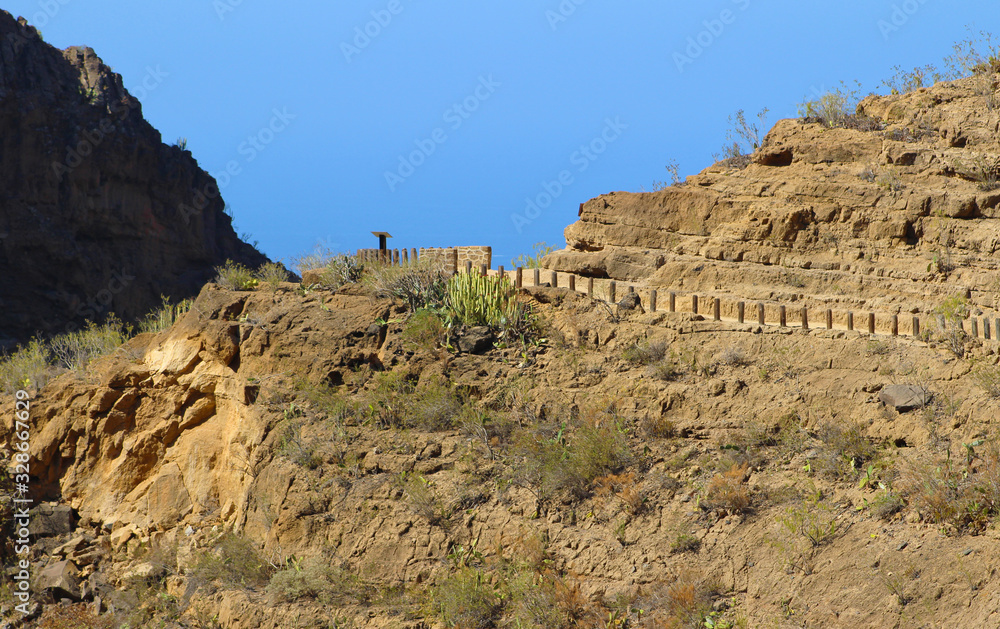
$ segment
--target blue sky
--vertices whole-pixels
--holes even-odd
[[[904,1],[714,0],[703,2],[560,0],[431,3],[417,0],[358,0],[351,2],[220,0],[175,0],[169,3],[99,0],[28,0],[3,3],[4,10],[27,17],[54,46],[90,45],[142,101],[146,117],[169,143],[183,137],[202,167],[217,176],[240,233],[248,233],[271,258],[287,260],[319,245],[343,251],[374,245],[373,229],[391,232],[394,247],[493,245],[495,264],[505,264],[540,241],[564,247],[563,229],[576,219],[579,203],[612,190],[638,191],[668,177],[665,164],[676,159],[684,176],[708,167],[725,142],[729,115],[741,108],[752,114],[768,106],[770,122],[796,115],[797,104],[815,92],[836,87],[841,80],[860,81],[866,92],[876,90],[897,64],[909,68],[940,62],[972,28],[1000,33],[1000,17],[994,1],[908,0]]]

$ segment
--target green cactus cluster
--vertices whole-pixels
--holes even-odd
[[[498,329],[504,329],[521,316],[521,308],[516,299],[516,290],[509,278],[486,277],[473,273],[457,274],[448,281],[445,303],[447,313],[454,321],[470,326],[487,326]]]

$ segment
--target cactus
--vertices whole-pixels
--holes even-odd
[[[483,325],[499,329],[503,329],[520,316],[522,310],[516,299],[516,290],[509,278],[484,277],[477,274],[459,274],[450,279],[448,283],[445,303],[448,316],[456,322],[471,326]]]

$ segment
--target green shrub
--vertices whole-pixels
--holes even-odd
[[[693,535],[685,534],[679,534],[671,545],[671,552],[678,553],[697,552],[700,548],[701,544],[701,540]]]
[[[502,611],[502,603],[486,574],[474,568],[463,568],[440,584],[434,592],[434,604],[445,626],[465,629],[489,629],[499,621]]]
[[[636,364],[646,365],[650,365],[663,360],[667,352],[667,343],[660,341],[650,342],[648,340],[625,348],[622,353],[622,357],[625,361]]]
[[[910,505],[916,507],[926,521],[950,525],[957,532],[967,531],[982,532],[1000,515],[1000,446],[995,442],[976,441],[965,445],[966,453],[965,462],[954,461],[949,450],[946,458],[924,464],[912,464],[903,470],[900,485]],[[982,445],[982,452],[975,452]]]
[[[876,119],[862,116],[857,113],[857,107],[861,98],[860,83],[856,89],[850,89],[845,83],[841,82],[841,87],[821,95],[813,100],[807,100],[799,104],[799,114],[802,119],[818,122],[829,128],[845,128],[866,131],[874,131],[883,129],[882,123]]]
[[[301,562],[291,559],[289,567],[273,574],[267,587],[267,591],[272,601],[280,603],[290,603],[305,599],[315,600],[324,605],[335,605],[340,606],[351,603],[362,603],[369,599],[370,591],[356,576],[344,570],[332,567],[320,558],[311,558]]]
[[[289,273],[281,263],[264,263],[254,274],[254,279],[260,284],[267,285],[273,297],[281,283],[287,281],[289,277]]]
[[[511,260],[511,268],[522,267],[528,269],[541,268],[541,260],[547,255],[553,252],[556,249],[544,242],[540,242],[533,245],[533,255],[529,254],[523,254]]]
[[[814,470],[830,477],[854,481],[870,466],[878,462],[879,454],[879,447],[867,437],[863,429],[858,424],[845,427],[835,424],[827,424],[819,430],[818,436],[823,445],[812,463]]]
[[[572,426],[564,425],[553,435],[543,427],[523,430],[514,437],[513,452],[515,463],[512,470],[516,481],[533,489],[541,502],[547,500],[557,493],[566,491],[571,497],[580,498],[585,496],[589,485],[598,477],[621,471],[633,460],[623,427],[613,418],[608,418],[603,421],[596,421],[592,419],[575,421]]]
[[[807,541],[812,548],[824,545],[834,540],[840,533],[837,528],[836,515],[830,506],[820,502],[817,497],[787,509],[784,517],[779,517],[779,521],[786,532],[794,536],[798,536]]]
[[[49,354],[45,344],[37,339],[33,339],[27,345],[19,347],[16,351],[0,360],[0,388],[8,394],[20,389],[27,389],[33,387],[37,390],[44,386],[50,378],[51,372],[48,358]]]
[[[441,317],[433,309],[421,308],[414,312],[405,323],[401,336],[404,343],[408,348],[432,350],[440,347],[447,335],[447,329]]]
[[[189,311],[194,303],[190,300],[183,300],[178,304],[172,305],[168,297],[161,295],[162,305],[159,309],[147,314],[139,323],[139,333],[159,333],[171,327],[178,319]]]
[[[413,385],[402,372],[389,371],[376,374],[370,383],[371,387],[366,394],[366,401],[370,417],[382,428],[398,428],[404,425],[407,405],[414,390]]]
[[[213,541],[210,548],[201,552],[195,561],[190,574],[198,584],[203,585],[217,583],[232,587],[255,588],[266,586],[270,580],[273,570],[251,542],[231,532],[225,532]]]
[[[968,300],[962,296],[955,296],[946,300],[933,311],[937,318],[937,324],[935,332],[935,340],[939,341],[956,356],[960,358],[965,355],[968,336],[962,327],[969,314]]]
[[[406,418],[406,425],[424,430],[448,430],[455,426],[463,410],[463,402],[453,389],[445,382],[439,381],[434,381],[429,384],[415,391],[412,399],[408,405],[409,409]]]
[[[217,276],[215,282],[225,289],[239,291],[246,291],[254,289],[257,285],[258,281],[251,270],[242,264],[236,263],[231,260],[227,260],[225,264],[215,269]]]
[[[375,263],[367,265],[364,270],[363,281],[377,297],[391,297],[401,299],[406,302],[410,310],[415,311],[421,308],[440,305],[444,300],[446,288],[446,280],[441,270],[431,263],[422,260],[407,266],[397,266]]]
[[[981,364],[972,373],[973,380],[984,390],[989,397],[996,399],[1000,399],[1000,366]]]
[[[112,353],[126,342],[129,338],[129,332],[121,322],[112,316],[106,324],[98,326],[91,321],[85,329],[64,334],[51,339],[48,344],[49,350],[57,365],[71,370],[82,371],[94,360]]]

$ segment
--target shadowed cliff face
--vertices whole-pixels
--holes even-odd
[[[0,10],[0,340],[63,332],[88,320],[100,321],[112,311],[125,320],[139,317],[160,303],[161,295],[178,298],[194,295],[211,276],[213,267],[231,259],[256,267],[267,258],[236,236],[214,179],[200,168],[189,152],[163,143],[160,134],[142,118],[141,104],[123,87],[121,77],[110,70],[90,48],[72,47],[63,52],[43,42],[33,28]],[[163,81],[163,77],[150,76],[149,81]]]

